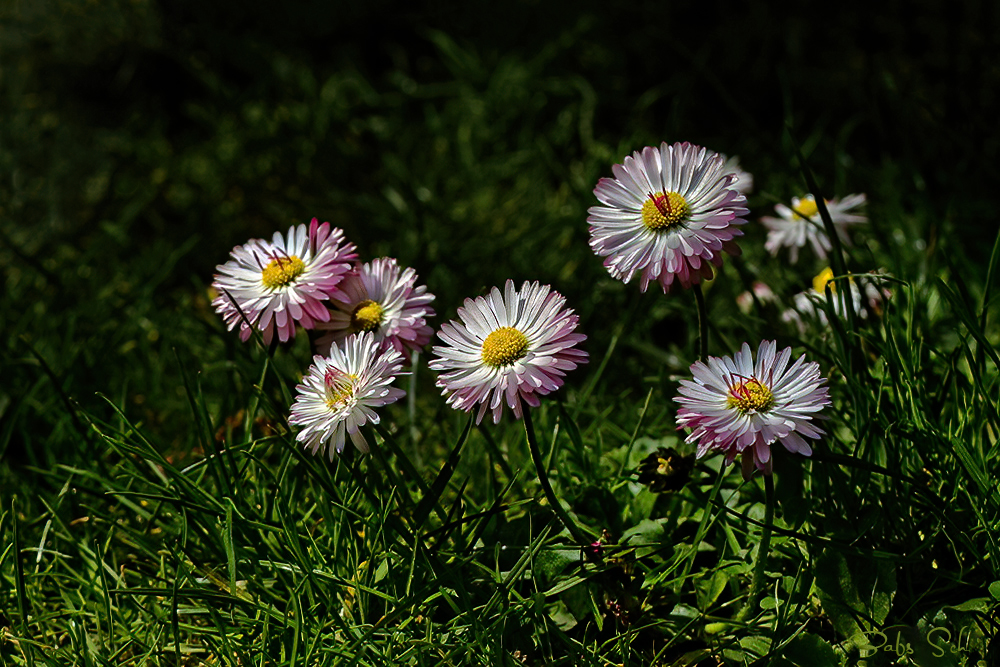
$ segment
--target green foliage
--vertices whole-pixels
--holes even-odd
[[[775,17],[755,7],[708,22],[677,8],[519,5],[516,11],[474,6],[450,13],[303,5],[296,9],[133,1],[80,4],[56,0],[0,6],[0,276],[0,664],[453,665],[802,665],[889,664],[908,645],[915,664],[967,664],[995,659],[1000,605],[1000,427],[995,204],[983,195],[995,174],[996,133],[960,132],[958,118],[989,128],[997,72],[967,63],[992,61],[972,15],[950,18],[948,34],[878,17],[881,51],[849,43],[846,18],[830,16],[820,36],[806,14]],[[413,267],[437,298],[438,324],[468,298],[508,278],[551,283],[580,315],[592,360],[532,414],[542,454],[563,511],[601,544],[577,544],[543,496],[520,422],[476,425],[446,407],[422,361],[405,383],[413,403],[384,409],[373,456],[326,460],[303,453],[286,421],[293,389],[312,356],[306,336],[270,350],[240,343],[212,311],[207,285],[232,246],[315,217],[342,227],[366,260],[386,253]],[[711,354],[732,354],[743,341],[774,339],[821,364],[833,397],[824,437],[809,460],[775,450],[775,519],[761,600],[740,620],[763,535],[764,489],[711,457],[698,461],[673,490],[657,492],[639,481],[641,464],[663,448],[694,455],[676,428],[673,395],[695,357],[694,296],[639,292],[610,279],[587,246],[586,218],[594,184],[628,153],[661,140],[692,140],[740,157],[758,183],[742,249],[707,287]],[[810,255],[797,266],[766,255],[757,216],[808,188],[828,197],[865,190],[871,217],[833,264],[842,268],[818,313],[782,318],[825,265]],[[836,315],[852,281],[883,298],[846,318]],[[733,306],[756,279],[768,283],[778,299]],[[930,74],[943,61],[967,64],[945,84]],[[902,43],[913,32],[923,35],[919,55]]]

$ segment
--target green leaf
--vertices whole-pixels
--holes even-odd
[[[961,603],[943,607],[944,611],[951,610],[955,610],[961,612],[986,612],[991,605],[991,601],[987,598],[973,598]]]
[[[880,627],[888,614],[896,588],[895,567],[892,563],[884,560],[863,560],[833,551],[827,551],[818,558],[814,567],[815,587],[823,607],[837,631],[858,646],[865,642],[863,632]]]
[[[570,566],[580,562],[580,549],[541,549],[534,558],[534,571],[542,581],[550,582],[554,580]]]
[[[548,607],[548,616],[562,631],[568,631],[577,625],[578,621],[563,601],[559,600]]]
[[[700,607],[706,609],[716,601],[725,589],[731,578],[747,572],[750,567],[744,563],[740,562],[717,569],[710,577],[700,577],[696,584],[697,593]]]
[[[760,600],[759,605],[761,609],[767,610],[771,610],[775,609],[779,606],[780,602],[779,600],[772,596],[765,596]]]
[[[654,545],[658,546],[662,539],[664,532],[664,527],[660,521],[645,519],[623,533],[621,539],[621,543],[625,544],[646,545]]]
[[[374,583],[379,583],[385,579],[389,572],[389,561],[386,557],[379,565],[376,570],[374,578]]]
[[[991,596],[995,599],[1000,600],[1000,581],[996,581],[991,584],[988,589]]]
[[[771,639],[761,636],[750,636],[739,639],[739,644],[752,656],[756,657],[765,655],[769,652],[771,645]]]
[[[783,657],[798,667],[841,667],[844,663],[844,656],[838,655],[837,651],[831,645],[821,638],[815,635],[803,633],[791,640],[782,650]]]

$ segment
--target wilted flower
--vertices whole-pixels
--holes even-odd
[[[830,403],[828,391],[817,362],[806,362],[804,355],[789,367],[791,348],[786,348],[776,355],[776,342],[763,340],[759,347],[755,365],[749,345],[745,343],[734,357],[709,357],[707,362],[697,361],[691,367],[693,380],[681,380],[680,395],[673,399],[682,405],[677,414],[678,428],[693,429],[686,441],[698,444],[698,458],[712,451],[723,453],[729,464],[742,452],[743,475],[748,478],[755,467],[769,475],[772,469],[770,445],[777,440],[789,451],[809,456],[813,450],[804,438],[814,439],[825,433],[814,424],[821,410]]]
[[[649,487],[651,491],[658,493],[677,490],[683,487],[689,479],[693,468],[693,462],[692,457],[682,455],[673,448],[659,448],[642,460],[638,467],[638,482]]]
[[[645,291],[651,281],[659,281],[665,293],[676,280],[686,288],[714,276],[713,267],[721,266],[723,252],[738,256],[740,251],[733,239],[743,234],[736,226],[746,223],[746,198],[734,185],[737,173],[727,170],[723,158],[718,154],[688,143],[662,144],[659,148],[647,147],[611,167],[615,178],[601,178],[594,191],[603,205],[589,208],[590,244],[612,276],[627,283],[639,272],[641,290]]]
[[[776,256],[780,248],[789,247],[789,258],[792,263],[797,262],[799,249],[809,242],[818,258],[825,259],[832,246],[826,234],[816,201],[811,194],[802,198],[792,197],[792,208],[779,203],[774,208],[779,217],[766,216],[761,218],[761,223],[769,230],[764,249]],[[841,200],[833,199],[825,202],[835,228],[842,241],[849,243],[847,228],[850,224],[867,223],[867,216],[848,213],[866,202],[865,194],[853,194]]]
[[[331,460],[343,451],[347,435],[361,452],[368,452],[368,445],[360,429],[369,422],[377,425],[380,419],[374,409],[394,402],[405,396],[405,391],[389,386],[401,371],[403,362],[402,355],[391,347],[383,350],[371,332],[362,332],[345,339],[340,347],[334,346],[327,357],[317,355],[300,385],[296,386],[297,396],[291,408],[290,424],[303,427],[296,439],[310,449],[313,455],[325,450]]]
[[[477,424],[488,409],[492,411],[494,423],[499,422],[505,401],[519,419],[522,415],[521,400],[533,407],[539,405],[539,396],[547,394],[561,387],[565,373],[588,361],[587,353],[574,347],[586,339],[586,335],[574,333],[579,317],[570,309],[564,308],[565,298],[549,286],[525,282],[518,292],[512,280],[507,280],[503,294],[495,286],[488,297],[467,298],[457,312],[460,321],[445,323],[437,335],[446,345],[433,347],[433,352],[439,357],[430,362],[429,367],[440,372],[437,383],[447,397],[447,403],[456,409],[469,411],[478,404]]]
[[[383,346],[391,346],[402,354],[409,350],[419,350],[430,341],[434,331],[426,323],[426,318],[434,316],[434,310],[427,305],[434,300],[434,295],[427,292],[426,285],[416,285],[417,274],[411,267],[401,270],[394,258],[379,258],[361,266],[347,275],[339,286],[339,293],[332,298],[329,321],[316,324],[316,329],[330,332],[316,340],[317,349],[324,353],[332,345],[340,345],[350,334],[369,330]]]
[[[233,249],[230,261],[218,267],[213,286],[219,294],[212,303],[226,321],[229,331],[240,324],[240,338],[245,341],[251,336],[251,329],[237,311],[237,304],[247,319],[261,330],[265,344],[269,344],[276,328],[282,343],[295,336],[295,322],[310,330],[316,322],[329,320],[329,312],[323,302],[337,294],[338,286],[357,255],[353,244],[342,244],[344,232],[314,218],[308,228],[303,224],[291,227],[286,238],[276,231],[271,242],[255,239]]]

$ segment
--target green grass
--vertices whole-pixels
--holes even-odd
[[[311,14],[278,18],[252,7],[238,32],[226,32],[224,16],[141,3],[104,3],[86,10],[55,1],[41,10],[14,3],[2,8],[0,164],[0,665],[827,665],[856,664],[865,643],[915,651],[895,664],[960,665],[997,660],[1000,598],[1000,424],[996,225],[988,192],[996,137],[959,128],[984,126],[996,73],[971,66],[991,52],[980,42],[930,34],[917,58],[904,45],[924,24],[872,19],[891,39],[877,49],[851,41],[848,19],[831,17],[829,41],[803,42],[811,16],[770,17],[754,9],[663,45],[665,63],[647,63],[645,47],[691,16],[669,8],[630,7],[611,18],[595,6],[561,13],[532,6],[527,49],[505,33],[519,17],[356,12],[337,17],[331,36]],[[373,455],[315,459],[297,445],[286,421],[294,387],[312,357],[305,336],[268,351],[227,332],[209,304],[208,285],[232,246],[315,217],[342,227],[366,260],[386,253],[415,268],[436,297],[437,327],[463,302],[508,278],[551,283],[580,315],[591,359],[531,416],[555,492],[575,522],[604,543],[599,557],[573,540],[544,498],[521,421],[476,425],[446,406],[423,355],[414,375],[401,380],[411,399],[385,408]],[[682,488],[657,494],[638,481],[639,462],[662,446],[693,454],[675,424],[677,384],[697,356],[694,294],[646,292],[610,280],[587,245],[586,217],[595,183],[629,152],[663,140],[691,140],[740,157],[757,181],[742,250],[706,289],[713,356],[770,338],[821,364],[834,401],[811,459],[776,453],[774,527],[761,602],[742,620],[765,515],[763,484],[710,457],[697,461]],[[800,329],[780,317],[825,265],[806,253],[796,266],[765,254],[758,217],[809,188],[805,165],[824,196],[867,192],[869,221],[845,250],[844,272],[892,292],[880,312]],[[739,312],[735,298],[757,278],[769,284],[780,300]],[[947,24],[954,37],[977,35],[977,18],[969,13]],[[950,53],[957,64],[955,85],[933,74]],[[878,650],[867,664],[893,665],[894,651]]]

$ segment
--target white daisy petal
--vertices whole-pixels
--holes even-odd
[[[478,423],[489,410],[495,423],[499,421],[505,402],[517,417],[521,417],[520,400],[531,406],[539,406],[539,396],[548,394],[561,387],[565,373],[588,361],[587,353],[574,347],[587,337],[574,332],[579,318],[571,310],[564,307],[565,298],[546,285],[525,282],[518,291],[509,279],[503,291],[493,288],[487,296],[467,300],[458,313],[460,320],[444,324],[437,335],[446,344],[432,348],[436,358],[429,363],[430,368],[439,372],[437,383],[453,408],[468,411],[480,404],[476,419]]]
[[[772,467],[770,445],[779,440],[790,452],[810,456],[812,449],[804,438],[816,439],[824,433],[815,426],[819,411],[830,404],[828,389],[816,362],[806,362],[804,355],[788,368],[792,348],[786,348],[777,353],[775,341],[762,341],[758,348],[756,365],[746,342],[734,357],[709,357],[706,362],[697,362],[691,366],[692,380],[682,380],[675,401],[681,405],[677,413],[677,427],[693,430],[685,441],[698,444],[698,458],[712,451],[724,453],[729,464],[739,452],[744,454],[744,472],[755,467],[768,475]]]
[[[391,346],[383,348],[372,332],[362,332],[348,336],[341,346],[332,347],[328,357],[317,355],[302,381],[296,388],[297,395],[291,409],[290,424],[303,427],[295,438],[313,453],[326,451],[331,460],[345,448],[345,433],[360,451],[367,452],[369,446],[359,429],[369,422],[379,424],[379,416],[371,409],[395,402],[406,394],[400,389],[385,387],[400,374],[404,357]]]
[[[815,199],[811,194],[801,198],[793,197],[791,209],[783,204],[775,204],[775,211],[779,217],[767,216],[761,218],[761,223],[769,230],[764,248],[775,256],[783,246],[789,248],[789,258],[792,264],[797,262],[799,249],[808,243],[819,259],[825,259],[832,246],[827,236]],[[864,204],[866,200],[865,194],[852,194],[840,200],[834,199],[825,202],[837,234],[844,243],[849,243],[848,226],[854,224],[865,223],[869,220],[863,215],[848,213],[852,210]]]
[[[666,293],[675,281],[687,288],[713,275],[713,267],[721,266],[721,251],[738,255],[738,247],[731,241],[743,233],[736,227],[746,223],[746,196],[735,184],[740,179],[738,167],[731,167],[716,153],[688,143],[663,144],[658,148],[648,147],[625,158],[622,164],[612,166],[613,179],[601,178],[594,191],[602,206],[591,207],[588,212],[591,248],[600,257],[611,275],[628,283],[638,274],[642,292],[655,280]]]
[[[314,328],[328,332],[316,340],[316,347],[321,352],[327,352],[333,346],[340,346],[353,333],[370,330],[382,347],[392,347],[405,356],[411,351],[418,351],[430,342],[433,331],[426,323],[426,319],[434,316],[435,312],[429,305],[434,299],[434,295],[427,292],[426,287],[416,285],[417,273],[411,268],[401,269],[394,258],[379,258],[355,268],[346,276],[340,286],[346,297],[332,302],[328,321],[318,322]]]
[[[230,261],[218,267],[213,286],[218,295],[211,303],[223,317],[230,331],[239,325],[241,339],[249,340],[252,324],[261,330],[265,343],[270,343],[276,329],[282,343],[294,337],[296,321],[307,328],[324,319],[322,302],[341,295],[340,284],[357,256],[353,243],[342,244],[344,232],[314,218],[308,228],[303,224],[289,229],[286,238],[276,231],[271,242],[255,239],[233,249]]]

